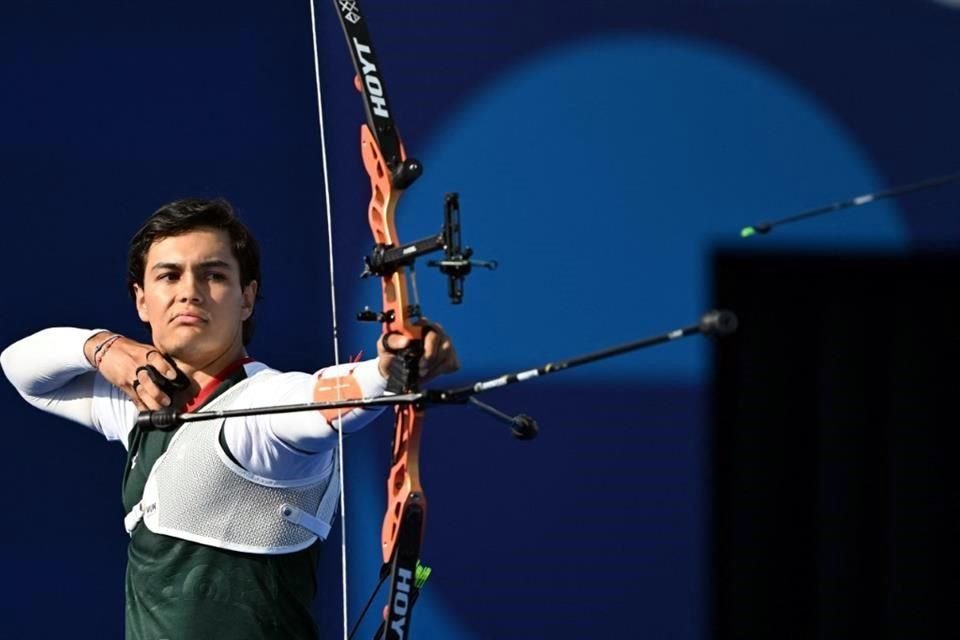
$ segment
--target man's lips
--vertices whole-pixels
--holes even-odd
[[[199,315],[188,313],[184,313],[178,314],[173,318],[173,323],[177,324],[198,325],[206,322],[206,319]]]

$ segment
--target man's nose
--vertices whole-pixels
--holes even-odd
[[[188,302],[195,302],[203,300],[203,296],[200,279],[188,272],[183,274],[179,280],[177,293],[179,301]]]

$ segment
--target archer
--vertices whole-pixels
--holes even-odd
[[[401,361],[390,352],[407,347],[408,338],[394,333],[379,341],[377,359],[326,368],[315,374],[277,371],[249,357],[246,348],[253,335],[255,306],[261,286],[260,257],[256,241],[225,200],[190,199],[169,203],[152,215],[131,240],[128,259],[128,287],[140,319],[150,327],[149,345],[109,331],[62,327],[43,330],[11,345],[0,356],[3,370],[18,392],[33,406],[84,425],[127,447],[128,455],[123,481],[124,522],[130,535],[126,580],[126,637],[132,639],[183,638],[315,638],[317,633],[310,613],[318,548],[330,529],[339,495],[337,429],[349,434],[363,427],[380,411],[368,409],[281,414],[204,421],[168,429],[136,426],[138,412],[165,408],[247,408],[272,403],[297,403],[380,396]],[[453,344],[439,326],[431,324],[425,330],[419,380],[454,371],[459,367]]]

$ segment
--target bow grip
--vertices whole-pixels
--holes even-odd
[[[388,339],[391,335],[401,335],[396,332],[383,333],[381,340],[383,348],[394,356],[388,368],[388,381],[385,391],[396,394],[403,393],[415,389],[420,380],[419,367],[420,361],[423,355],[423,340],[410,340],[405,347],[398,349],[390,347]]]

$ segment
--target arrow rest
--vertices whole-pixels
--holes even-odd
[[[378,322],[382,324],[387,324],[392,323],[395,319],[395,313],[392,309],[385,312],[376,312],[365,306],[364,309],[356,314],[356,320],[363,322]]]

